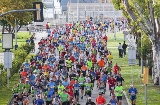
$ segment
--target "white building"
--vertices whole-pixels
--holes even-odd
[[[59,0],[42,0],[42,1],[44,4],[46,8],[45,10],[44,8],[44,18],[53,18],[53,15],[55,18],[54,14],[62,14],[62,6],[61,8]]]
[[[93,17],[94,21],[96,18],[96,20],[100,20],[113,19],[115,15],[116,18],[121,18],[123,17],[122,12],[123,11],[116,11],[114,8],[113,4],[111,3],[77,3],[79,4],[75,3],[68,3],[67,6],[68,17],[68,21],[70,22],[74,21],[74,22],[78,20],[80,21],[84,21],[86,18],[87,17]]]

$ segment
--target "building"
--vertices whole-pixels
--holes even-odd
[[[44,18],[51,18],[55,17],[54,14],[62,14],[62,8],[60,4],[60,1],[58,0],[42,0],[43,4],[45,5],[46,9],[44,9]]]
[[[62,11],[67,11],[67,3],[78,3],[76,2],[83,3],[98,3],[98,0],[61,0],[60,5],[61,3],[62,9]]]
[[[94,21],[100,20],[101,21],[109,19],[113,19],[115,15],[116,18],[121,18],[123,17],[122,12],[123,11],[115,11],[115,10],[112,3],[78,3],[78,6],[77,4],[77,3],[68,3],[67,5],[68,21],[70,22],[74,21],[74,22],[78,20],[81,21],[85,20],[87,16],[88,17],[93,17]],[[78,7],[78,10],[77,8]]]
[[[98,0],[99,3],[111,3],[113,1],[111,0]]]

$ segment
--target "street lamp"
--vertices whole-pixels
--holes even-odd
[[[77,21],[79,21],[79,0],[77,0]]]
[[[2,48],[5,49],[4,56],[4,68],[7,68],[7,86],[9,89],[9,84],[10,72],[10,68],[12,68],[12,52],[10,52],[10,49],[14,48],[13,47],[13,34],[11,33],[3,33],[2,36]]]

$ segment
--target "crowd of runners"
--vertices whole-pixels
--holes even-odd
[[[121,103],[123,92],[122,82],[124,81],[120,73],[121,69],[116,62],[112,62],[113,57],[111,52],[107,48],[107,44],[108,38],[105,32],[113,28],[112,24],[109,22],[103,22],[93,23],[92,19],[82,22],[78,22],[74,24],[70,23],[62,26],[55,26],[54,29],[51,29],[47,26],[48,37],[41,39],[38,44],[39,46],[39,52],[29,60],[31,61],[26,60],[23,64],[20,70],[20,82],[13,87],[14,99],[14,105],[29,105],[32,97],[32,101],[33,105],[78,105],[80,99],[87,99],[86,105],[102,105],[106,104],[111,105],[122,105]],[[92,91],[94,86],[96,86],[99,92],[97,96],[96,100],[91,100],[92,95]],[[104,96],[106,92],[110,92],[111,99],[105,99]],[[137,90],[134,90],[133,97],[137,92]],[[108,87],[109,85],[109,90],[106,90],[106,83]],[[133,90],[130,91],[133,92]]]

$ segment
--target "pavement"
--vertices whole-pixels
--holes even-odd
[[[40,38],[41,40],[43,36],[43,38],[47,37],[47,33],[45,32],[41,32],[43,33],[36,33],[36,34],[35,38],[36,36],[35,42],[35,52],[36,54],[39,50],[38,49],[38,43],[40,40]],[[92,92],[92,98],[91,96],[92,100],[93,101],[95,102],[97,95],[98,97],[99,89],[98,91],[97,86],[95,85]],[[104,96],[106,100],[107,104],[111,98],[110,94],[109,96],[109,90],[108,85],[107,83],[106,92]],[[86,97],[82,98],[84,99],[79,99],[79,101],[80,105],[85,105],[87,101]],[[128,105],[128,104],[124,96],[123,95],[122,104],[123,105]],[[30,100],[31,98],[30,103],[29,105],[33,105],[32,102],[33,99],[31,97]],[[60,58],[58,57],[58,53],[55,55],[57,55],[56,58]],[[57,52],[59,51],[55,51]],[[96,84],[96,82],[94,83]]]

